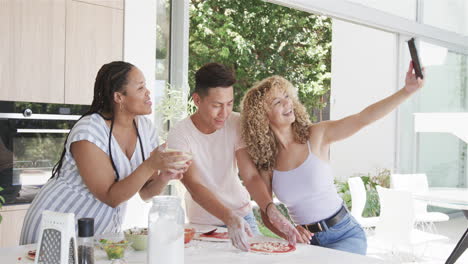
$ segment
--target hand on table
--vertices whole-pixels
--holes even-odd
[[[249,243],[248,243],[246,234],[251,237],[253,236],[252,232],[249,225],[245,220],[245,219],[241,217],[234,214],[233,213],[231,217],[228,222],[229,223],[226,223],[228,230],[229,236],[233,245],[234,246],[239,249],[243,251],[249,251],[250,247]]]
[[[300,235],[301,240],[298,240],[299,243],[303,243],[310,244],[310,239],[311,241],[312,237],[314,234],[310,232],[310,231],[303,227],[299,225],[295,227],[296,228]]]
[[[296,245],[296,241],[300,242],[304,241],[302,237],[293,225],[281,214],[274,204],[266,207],[266,213],[271,224],[282,233],[287,237],[284,237],[288,240],[289,244],[294,246]]]

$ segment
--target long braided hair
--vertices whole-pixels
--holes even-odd
[[[113,168],[117,175],[116,181],[118,181],[119,176],[112,157],[111,147],[111,138],[114,122],[115,115],[114,102],[114,92],[121,92],[125,95],[124,87],[128,82],[128,74],[135,66],[125,61],[115,61],[110,63],[103,65],[98,72],[95,80],[93,100],[89,110],[79,118],[79,120],[84,117],[96,113],[100,114],[105,119],[111,121],[111,126],[109,134],[109,153],[112,165]],[[64,148],[60,158],[56,165],[53,168],[51,178],[57,177],[58,179],[62,166],[64,157],[66,153],[66,144],[71,131],[70,131],[64,143]]]

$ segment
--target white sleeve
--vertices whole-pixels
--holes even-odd
[[[92,143],[98,147],[104,152],[108,155],[108,139],[109,135],[106,132],[104,128],[95,122],[92,122],[88,119],[84,120],[82,119],[73,127],[68,137],[66,145],[66,149],[69,153],[70,147],[72,143],[84,140],[88,141]]]

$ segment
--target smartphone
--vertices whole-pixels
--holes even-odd
[[[414,38],[412,38],[408,41],[408,45],[411,57],[413,64],[413,66],[416,76],[421,78],[422,79],[424,78],[422,73],[421,66],[417,50],[415,45]]]

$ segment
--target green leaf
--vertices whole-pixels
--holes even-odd
[[[272,75],[281,75],[290,81],[297,87],[299,96],[309,113],[320,115],[320,110],[327,106],[329,97],[331,72],[331,19],[323,16],[319,16],[258,0],[221,1],[217,0],[191,0],[190,12],[189,61],[189,84],[193,89],[195,82],[193,75],[200,67],[206,63],[215,61],[235,69],[238,82],[235,86],[235,101],[234,110],[239,111],[240,101],[244,94],[255,82]]]

